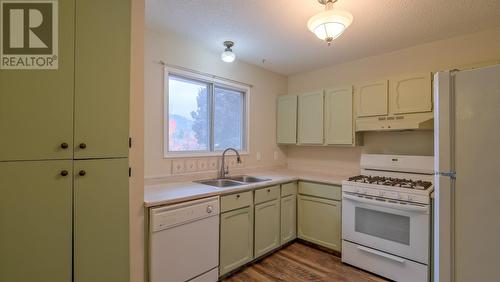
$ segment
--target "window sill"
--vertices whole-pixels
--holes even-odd
[[[217,152],[197,153],[189,153],[181,154],[183,153],[177,154],[170,154],[164,155],[163,159],[171,159],[188,158],[192,158],[217,157],[221,157],[223,151],[219,151]],[[243,152],[238,151],[238,152],[241,156],[250,154],[250,152],[246,151],[241,151]],[[234,152],[230,151],[226,156],[235,156]]]

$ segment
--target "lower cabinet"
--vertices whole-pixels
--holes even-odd
[[[341,251],[341,203],[340,201],[302,195],[298,195],[298,237],[304,240],[309,241],[314,243],[336,251]]]
[[[79,160],[74,162],[74,282],[112,282],[129,281],[129,218],[128,159]]]
[[[296,238],[297,214],[297,199],[296,195],[291,195],[281,198],[281,236],[280,240],[282,245],[295,239]]]
[[[67,160],[53,161],[0,162],[0,281],[27,281],[50,282],[64,282],[71,281],[72,272],[72,234],[71,230],[72,220],[72,160]]]
[[[220,227],[220,265],[219,267],[220,275],[223,275],[253,260],[253,249],[254,239],[253,234],[254,228],[253,223],[254,221],[253,206],[246,206],[248,207],[226,212],[221,214]]]
[[[280,203],[279,198],[275,200],[255,205],[255,245],[254,252],[256,258],[265,254],[280,246]]]

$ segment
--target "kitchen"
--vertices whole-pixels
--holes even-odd
[[[414,4],[395,0],[363,2],[352,0],[326,1],[202,1],[134,0],[129,2],[57,1],[59,12],[59,70],[30,70],[0,69],[0,117],[0,130],[4,132],[0,155],[0,225],[0,268],[0,281],[334,281],[495,281],[500,227],[487,220],[497,215],[493,177],[499,164],[495,148],[499,138],[493,129],[500,118],[494,108],[500,105],[498,87],[500,56],[500,7],[496,1],[420,1]],[[308,20],[325,11],[342,10],[337,18],[346,27],[337,38],[323,37],[308,28]],[[95,36],[106,52],[94,49],[91,37]],[[54,93],[51,100],[38,98],[32,93]],[[30,205],[40,212],[28,213]],[[461,193],[460,187],[475,187]],[[464,165],[474,163],[480,170]],[[55,115],[46,115],[49,106]],[[90,5],[101,6],[98,13]],[[27,116],[37,117],[28,123]]]

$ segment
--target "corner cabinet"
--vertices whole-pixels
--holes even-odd
[[[321,145],[324,141],[324,114],[324,94],[322,90],[314,92],[298,95],[298,144],[311,145]]]
[[[283,96],[279,96],[277,100],[277,144],[296,144],[297,140],[297,95],[285,95]]]
[[[382,80],[378,81],[374,81],[358,84],[356,88],[356,99],[357,117],[365,117],[387,115],[388,113],[388,80]]]
[[[419,74],[409,75],[391,79],[390,82],[390,93],[389,97],[390,105],[390,113],[395,114],[403,114],[425,112],[430,112],[433,110],[432,105],[433,105],[432,98],[432,73],[423,73]]]
[[[352,85],[341,87],[342,88],[325,89],[325,145],[354,145],[354,133],[353,110],[353,89]]]
[[[341,252],[341,209],[340,192],[341,188],[337,186],[307,182],[299,182],[299,193],[297,202],[298,208],[298,237],[304,240],[309,241],[327,248]]]

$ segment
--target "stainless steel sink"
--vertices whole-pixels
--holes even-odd
[[[270,179],[254,177],[255,176],[240,175],[242,176],[239,176],[229,177],[230,180],[239,181],[237,182],[254,183],[266,181],[269,181]]]
[[[243,183],[235,181],[228,179],[212,179],[208,180],[204,180],[198,181],[195,182],[199,183],[216,187],[231,187],[245,185],[245,183]]]

